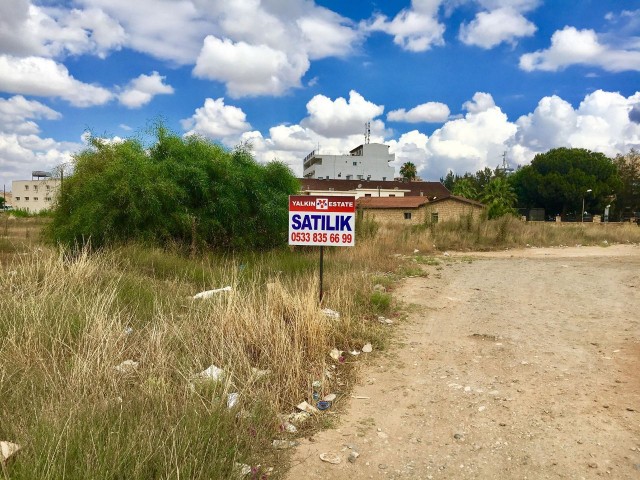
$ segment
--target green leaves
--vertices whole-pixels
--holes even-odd
[[[131,139],[118,143],[108,143],[92,138],[89,148],[75,156],[75,175],[65,178],[49,233],[55,241],[67,244],[80,243],[90,238],[94,246],[137,240],[159,244],[169,242],[187,247],[266,248],[286,242],[288,197],[299,190],[298,181],[286,165],[276,162],[263,165],[254,160],[247,144],[231,152],[201,137],[191,136],[185,138],[171,133],[161,126],[156,129],[156,141],[149,149],[138,140]]]

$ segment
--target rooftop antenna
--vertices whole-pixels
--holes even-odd
[[[365,144],[369,144],[370,142],[370,122],[366,122],[365,125]]]
[[[500,171],[507,175],[514,172],[514,168],[509,166],[509,165],[506,158],[506,151],[504,151],[502,157],[502,165],[497,167],[496,170]]]

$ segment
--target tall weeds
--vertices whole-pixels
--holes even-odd
[[[283,435],[277,414],[293,412],[295,404],[311,398],[311,381],[322,379],[324,393],[341,390],[340,364],[334,371],[327,353],[332,348],[355,349],[370,341],[383,347],[385,326],[367,319],[372,317],[370,273],[378,266],[392,269],[392,264],[374,262],[372,249],[345,249],[327,255],[327,305],[341,313],[339,320],[323,315],[318,304],[317,252],[277,251],[268,254],[190,259],[158,250],[133,246],[90,254],[86,249],[73,256],[46,249],[15,257],[11,274],[0,277],[0,437],[25,446],[8,470],[11,479],[108,478],[235,478],[235,463],[273,462],[270,440]],[[222,367],[225,373],[221,382],[200,382],[193,377],[211,365]],[[201,301],[190,298],[197,291],[230,285],[232,290]],[[138,366],[122,373],[115,368],[127,359],[137,362]],[[239,393],[238,404],[228,409],[228,393]]]

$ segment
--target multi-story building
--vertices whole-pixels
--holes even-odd
[[[390,181],[394,179],[395,169],[388,163],[395,160],[395,155],[389,153],[389,146],[375,143],[365,143],[352,150],[346,155],[327,155],[314,151],[307,155],[303,162],[303,177],[317,179],[370,180]]]
[[[13,200],[12,205],[14,209],[18,209],[25,210],[31,213],[37,213],[43,210],[52,208],[59,190],[61,181],[57,178],[52,178],[43,172],[33,172],[32,180],[13,180],[12,187]]]

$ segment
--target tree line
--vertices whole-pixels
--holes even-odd
[[[580,218],[583,204],[586,212],[602,214],[609,205],[609,220],[620,221],[636,216],[636,212],[640,212],[640,152],[633,149],[626,154],[616,156],[613,160],[602,153],[576,148],[556,148],[545,153],[537,154],[530,164],[519,168],[512,175],[500,168],[492,169],[488,168],[472,173],[457,175],[450,171],[440,180],[453,194],[480,201],[488,205],[489,218],[516,213],[518,209],[543,208],[548,217],[557,215]]]

